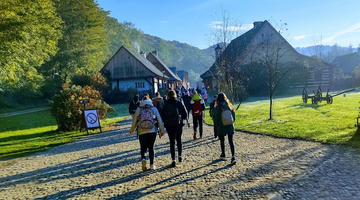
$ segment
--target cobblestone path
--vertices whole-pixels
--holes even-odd
[[[212,126],[204,125],[204,138],[193,141],[192,136],[192,128],[184,128],[183,140],[184,152],[184,162],[180,163],[174,168],[169,167],[171,162],[167,135],[155,142],[155,160],[156,170],[142,171],[140,163],[139,143],[136,137],[129,135],[130,120],[120,121],[116,130],[90,136],[72,143],[66,144],[32,156],[0,162],[0,199],[274,199],[278,200],[283,199],[360,199],[360,150],[343,147],[303,141],[276,138],[260,135],[236,132],[234,138],[236,154],[238,161],[237,165],[230,165],[230,158],[226,161],[219,160],[220,148],[219,141],[213,138]],[[230,153],[227,145],[227,152],[229,157]]]

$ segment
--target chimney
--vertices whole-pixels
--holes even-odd
[[[157,58],[158,56],[158,51],[155,50],[151,52],[154,54]]]
[[[215,49],[215,60],[218,59],[222,52],[221,53],[222,49],[219,45],[218,43],[217,46]]]
[[[143,51],[141,51],[140,53],[145,59],[146,57],[146,53]]]
[[[255,28],[260,25],[261,25],[262,22],[260,21],[256,22],[254,22],[253,25],[254,27],[252,28]]]

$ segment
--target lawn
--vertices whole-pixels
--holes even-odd
[[[0,118],[1,123],[0,130],[0,160],[1,160],[24,156],[32,154],[36,152],[42,151],[55,146],[70,142],[83,137],[87,135],[86,131],[60,132],[56,131],[57,127],[55,119],[51,115],[49,110],[44,110],[44,111],[8,117]],[[127,104],[110,105],[115,108],[116,112],[109,113],[109,118],[101,121],[102,130],[104,131],[112,129],[111,124],[122,120],[128,116],[128,109]],[[99,128],[93,131],[89,131],[89,134],[95,134],[99,132]]]
[[[305,104],[302,101],[301,96],[275,99],[273,114],[274,112],[273,120],[269,120],[269,101],[267,100],[243,103],[236,112],[237,118],[235,122],[235,129],[243,131],[271,135],[277,137],[292,138],[315,141],[324,143],[348,145],[356,147],[360,147],[360,138],[359,134],[354,134],[357,132],[356,119],[359,114],[359,107],[360,93],[348,93],[346,97],[340,96],[333,97],[333,104],[327,104],[323,101],[317,105],[312,105],[311,103]],[[212,120],[206,116],[206,123],[212,124]]]
[[[314,141],[325,143],[347,145],[356,147],[360,147],[360,133],[354,134],[357,132],[356,119],[359,114],[359,107],[360,93],[349,93],[346,97],[340,96],[334,97],[333,104],[327,104],[323,102],[316,105],[302,103],[301,96],[275,99],[274,106],[274,120],[268,120],[269,116],[269,104],[268,100],[249,102],[244,102],[236,112],[235,129],[242,131],[270,135],[277,137],[292,138]],[[57,127],[56,122],[52,117],[49,110],[45,110],[39,112],[3,118],[0,118],[1,123],[0,130],[0,160],[5,160],[28,155],[81,138],[87,135],[86,131],[60,132],[56,131]],[[105,131],[113,128],[111,124],[122,120],[128,116],[128,104],[110,105],[115,108],[116,112],[109,113],[109,118],[101,121],[102,130]],[[205,122],[212,125],[212,121],[208,114],[208,109],[207,107]],[[99,132],[99,128],[94,131],[89,131],[89,134],[95,134]]]

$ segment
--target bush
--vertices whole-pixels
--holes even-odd
[[[124,103],[128,103],[132,101],[134,96],[139,93],[137,91],[137,90],[133,88],[129,88],[125,90],[119,90],[116,88],[114,88],[111,92],[106,95],[105,96],[104,98],[107,103],[112,104]]]
[[[79,104],[79,100],[85,99],[89,99],[91,101],[86,104],[86,109],[97,109],[99,118],[103,119],[107,118],[107,111],[114,111],[114,109],[104,102],[99,91],[95,90],[93,86],[85,86],[83,87],[74,85],[70,87],[63,83],[62,89],[58,95],[54,95],[51,104],[51,113],[55,118],[57,122],[58,126],[58,130],[63,131],[71,131],[79,129],[83,111],[83,104]]]
[[[74,85],[78,85],[83,87],[87,85],[89,86],[93,86],[96,90],[100,91],[100,92],[103,96],[109,93],[110,89],[109,83],[108,82],[106,78],[100,73],[94,73],[92,74],[82,74],[74,75],[71,79],[71,84]]]

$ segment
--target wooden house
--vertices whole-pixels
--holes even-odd
[[[166,81],[169,80],[169,70],[163,71],[157,67],[147,59],[145,54],[141,54],[137,52],[135,52],[124,46],[121,46],[119,49],[104,66],[100,71],[101,73],[106,74],[109,78],[113,89],[125,90],[129,88],[134,88],[140,93],[146,93],[153,94],[158,91],[162,87],[166,87]]]
[[[182,80],[177,76],[176,71],[174,72],[162,62],[158,56],[158,52],[156,51],[155,51],[148,53],[148,55],[146,57],[156,68],[164,73],[164,75],[168,76],[169,78],[165,87],[167,88],[171,88],[173,89],[182,85]]]
[[[264,55],[269,56],[271,51],[276,50],[279,51],[271,54],[276,55],[282,55],[276,62],[281,63],[294,63],[301,68],[305,69],[306,79],[293,79],[292,84],[287,87],[300,88],[305,86],[310,87],[321,85],[325,86],[329,85],[332,77],[332,69],[330,64],[324,62],[298,53],[281,35],[267,20],[253,23],[254,27],[240,36],[231,41],[227,46],[215,48],[215,61],[211,67],[204,73],[200,76],[203,80],[204,87],[211,89],[221,89],[221,87],[217,80],[226,79],[221,73],[218,73],[218,66],[225,61],[230,63],[227,72],[234,73],[239,73],[239,70],[235,69],[240,66],[252,66],[259,62],[261,56],[265,57]],[[252,74],[252,76],[257,76],[260,74]],[[261,63],[257,65],[261,67]],[[265,90],[266,90],[266,85],[264,85]]]

